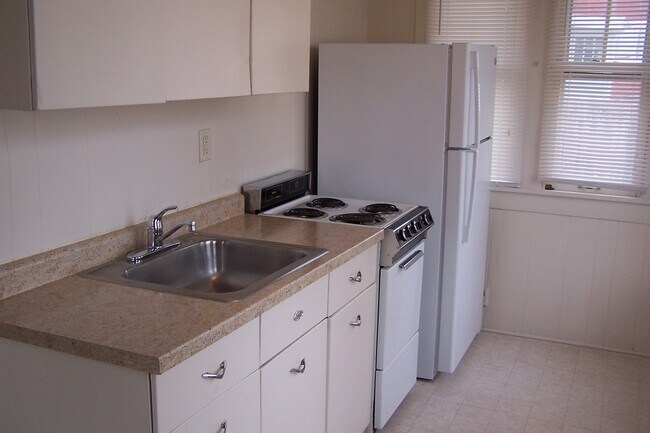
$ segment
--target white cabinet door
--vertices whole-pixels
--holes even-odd
[[[251,35],[251,58],[252,94],[262,94],[288,92],[309,92],[309,67],[311,4],[310,0],[252,0]]]
[[[179,427],[172,433],[260,433],[260,377],[259,370],[256,371]]]
[[[324,319],[320,324],[291,345],[261,368],[261,393],[262,433],[325,433],[327,338],[327,323]]]
[[[250,41],[250,2],[238,0],[164,0],[164,64],[165,94],[166,100],[180,100],[250,95],[249,45]]]
[[[171,431],[211,402],[222,395],[236,384],[259,368],[259,349],[260,345],[259,328],[259,319],[256,318],[169,370],[160,375],[151,375],[151,393],[155,433],[165,433]]]
[[[32,40],[35,77],[33,77],[37,109],[49,109],[154,103],[164,102],[163,83],[163,64],[162,9],[157,0],[68,0],[64,1],[32,0]]]
[[[328,385],[327,392],[327,433],[362,433],[370,422],[372,402],[372,385],[374,373],[374,344],[376,324],[376,286],[374,284],[329,319]]]

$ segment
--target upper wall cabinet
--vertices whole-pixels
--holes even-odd
[[[252,0],[251,54],[252,94],[259,94],[289,92],[309,92],[309,63],[310,41],[311,4],[310,0]]]
[[[31,46],[32,94],[21,98],[33,101],[32,109],[49,109],[153,103],[165,101],[163,89],[163,44],[161,37],[162,10],[157,0],[69,0],[63,1],[41,0],[22,1],[10,0],[14,3],[31,6]],[[21,54],[30,56],[29,51]]]
[[[250,67],[249,63],[250,27],[250,2],[239,0],[164,0],[164,49],[165,95],[167,100],[178,100],[250,95]]]
[[[271,93],[308,91],[310,24],[310,0],[202,0],[1,0],[0,5],[0,109],[36,110],[158,103],[168,101]]]

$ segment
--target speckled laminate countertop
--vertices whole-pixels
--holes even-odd
[[[298,270],[274,282],[258,292],[239,302],[223,303],[96,281],[73,275],[4,299],[0,300],[0,337],[11,339],[155,374],[161,374],[279,303],[371,246],[381,241],[383,234],[382,230],[363,227],[247,215],[240,215],[203,229],[199,227],[201,233],[218,234],[327,248],[329,253]]]

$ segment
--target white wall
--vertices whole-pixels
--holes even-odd
[[[424,43],[426,38],[426,8],[427,0],[374,0],[370,2],[368,10],[368,38],[370,42],[377,43]]]
[[[288,169],[308,168],[309,128],[307,94],[288,94],[192,101],[153,105],[35,112],[0,111],[0,264],[136,223],[165,206],[175,204],[185,208],[240,190],[241,184]],[[367,0],[312,0],[312,26],[314,30],[313,45],[321,41],[365,41]],[[212,161],[198,164],[198,129],[211,128],[213,153]]]
[[[186,208],[238,190],[242,183],[287,169],[305,167],[305,125],[303,119],[306,106],[306,94],[286,94],[254,97],[220,99],[142,106],[32,112],[0,111],[0,212],[2,223],[0,227],[0,262],[6,262],[139,222],[163,207],[174,204]],[[210,161],[198,163],[198,129],[211,128],[213,157]]]

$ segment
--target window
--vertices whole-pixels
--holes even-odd
[[[547,49],[542,136],[540,151],[539,178],[546,183],[558,183],[591,190],[604,188],[642,192],[649,188],[650,109],[649,68],[646,61],[649,0],[553,0]]]
[[[497,71],[493,154],[492,161],[492,184],[503,186],[519,186],[521,179],[522,153],[524,131],[528,57],[527,58],[529,0],[430,0],[428,4],[427,23],[427,42],[434,43],[466,42],[497,45]]]

